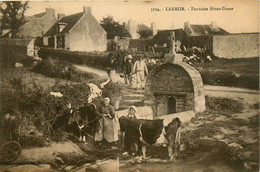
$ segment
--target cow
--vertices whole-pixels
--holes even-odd
[[[125,117],[122,117],[119,119],[121,130],[125,130],[125,141],[129,144],[134,144],[134,143],[138,145],[138,153],[140,157],[142,151],[142,153],[143,157],[140,159],[146,159],[146,146],[158,145],[162,145],[164,146],[168,145],[168,152],[169,158],[171,162],[175,161],[177,156],[178,156],[180,149],[180,130],[181,122],[179,118],[175,118],[166,126],[163,125],[165,124],[163,120],[164,119],[150,120],[141,120],[143,119],[130,120]]]
[[[76,113],[71,113],[70,116],[68,123],[72,126],[76,124],[76,125],[78,129],[79,137],[79,141],[81,141],[85,142],[86,140],[86,134],[93,134],[96,128],[97,122],[98,117],[99,119],[99,114],[97,110],[96,105],[92,103],[88,103],[81,107],[79,108]]]

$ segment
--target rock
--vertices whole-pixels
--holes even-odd
[[[168,163],[168,160],[159,159],[153,158],[151,160],[150,158],[148,162],[151,163]]]
[[[33,60],[39,61],[43,61],[41,60],[43,59],[37,56],[35,56],[34,55]]]
[[[23,64],[21,63],[16,62],[15,65],[16,68],[22,68],[23,66]]]
[[[64,164],[64,162],[61,157],[56,157],[55,160],[56,163],[60,165]]]
[[[126,163],[120,163],[119,166],[120,168],[126,166]]]
[[[254,152],[255,151],[248,151],[243,153],[242,153],[238,155],[241,160],[246,160],[250,159],[250,158]]]
[[[99,172],[97,168],[93,168],[90,167],[86,168],[85,167],[85,172]]]
[[[72,165],[68,166],[67,165],[64,169],[65,171],[69,171],[73,169],[75,167]]]
[[[250,165],[246,162],[244,162],[243,165],[245,170],[251,170],[251,169]]]
[[[228,146],[233,147],[239,149],[243,149],[243,148],[240,144],[236,143],[230,143],[232,144],[228,144]]]
[[[38,166],[41,167],[45,169],[51,169],[52,168],[50,164],[43,164]]]

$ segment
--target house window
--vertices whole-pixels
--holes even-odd
[[[164,43],[163,46],[165,49],[167,47],[167,43]]]
[[[58,25],[58,31],[60,34],[63,30],[67,25],[68,24],[59,22]]]
[[[157,44],[154,44],[154,47],[157,47]]]

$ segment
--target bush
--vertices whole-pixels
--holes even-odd
[[[48,58],[43,60],[34,67],[33,70],[35,72],[41,74],[45,76],[54,78],[67,79],[67,80],[79,82],[83,80],[87,80],[90,82],[96,83],[99,82],[98,77],[96,74],[88,73],[83,73],[77,72],[74,66],[68,62],[53,60],[50,58]]]
[[[100,69],[106,69],[107,65],[107,61],[106,56],[107,58],[108,53],[98,52],[80,52],[65,50],[49,49],[45,48],[41,48],[38,53],[39,57],[40,57],[44,59],[50,58],[58,60],[65,61],[76,64],[83,64],[94,67]]]
[[[15,76],[11,78],[10,77],[9,82],[10,88],[1,91],[1,100],[6,100],[1,103],[1,116],[5,115],[7,112],[11,113],[15,111],[20,116],[19,120],[20,128],[21,144],[25,146],[43,146],[50,136],[54,135],[58,130],[66,125],[66,123],[57,123],[57,119],[61,119],[64,113],[67,109],[66,104],[71,101],[73,108],[77,108],[85,104],[91,89],[84,83],[78,83],[70,85],[59,85],[58,83],[53,87],[49,89],[44,89],[40,86],[33,83],[29,83],[35,86],[30,88],[28,88],[23,82],[19,76]],[[62,93],[63,97],[58,98],[50,95],[50,91],[58,91]],[[95,101],[100,102],[100,98],[96,98]]]
[[[105,85],[106,86],[102,89],[102,93],[103,97],[109,97],[111,101],[111,104],[117,109],[121,100],[121,90],[123,89],[123,85],[118,83],[114,83],[110,81],[109,83]]]
[[[241,113],[244,108],[244,107],[243,103],[237,100],[234,100],[226,98],[220,98],[210,97],[206,96],[206,105],[207,109],[212,110],[210,111],[215,111],[225,113],[231,114],[234,113]]]

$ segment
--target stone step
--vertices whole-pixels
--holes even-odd
[[[119,109],[116,111],[123,110],[128,109],[128,108],[132,106],[133,105],[120,105]],[[145,105],[140,104],[138,105],[134,105],[137,107],[143,107]]]
[[[129,89],[124,89],[126,90],[122,90],[123,95],[124,93],[128,94],[126,93],[140,94],[145,94],[145,90],[141,90]]]
[[[122,100],[120,104],[122,106],[133,106],[131,105],[138,106],[143,106],[144,104],[143,100]]]
[[[122,99],[123,98],[125,100],[143,100],[145,97],[145,95],[141,94],[126,94],[128,95],[123,95]]]

